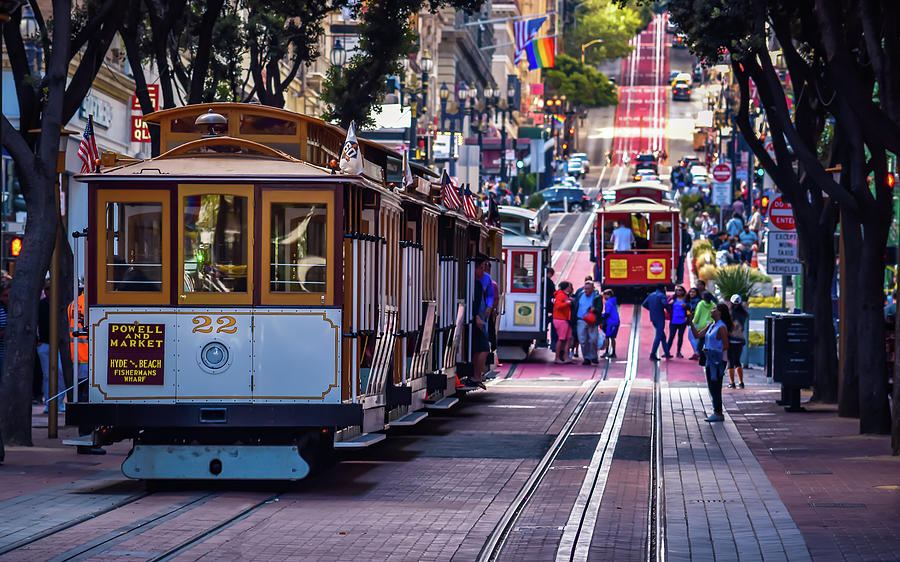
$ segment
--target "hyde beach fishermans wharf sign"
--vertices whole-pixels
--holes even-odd
[[[111,323],[108,327],[107,384],[128,385],[164,385],[165,324]]]

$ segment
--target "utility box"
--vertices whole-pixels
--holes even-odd
[[[766,376],[787,387],[798,389],[814,385],[814,357],[813,353],[814,317],[809,314],[778,313],[765,318],[765,328]]]

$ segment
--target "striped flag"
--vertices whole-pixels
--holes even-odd
[[[465,188],[463,195],[463,209],[464,213],[468,218],[473,219],[477,218],[477,212],[473,194],[468,188]]]
[[[553,68],[555,64],[555,37],[547,37],[533,40],[525,47],[525,52],[528,58],[529,66],[529,70],[533,70],[539,68]]]
[[[100,158],[94,133],[92,116],[90,114],[88,123],[83,134],[83,138],[80,144],[78,154],[82,162],[81,173],[89,173],[94,171]]]
[[[458,210],[462,204],[460,197],[452,183],[445,168],[442,173],[441,182],[441,204],[448,209],[453,210]]]
[[[521,61],[523,53],[526,47],[537,35],[543,23],[548,18],[543,17],[530,20],[519,20],[514,22],[515,56],[513,61],[517,64]]]

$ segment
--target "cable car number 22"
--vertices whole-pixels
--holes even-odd
[[[192,333],[212,333],[213,329],[211,316],[199,315],[192,319],[194,326]],[[236,321],[232,316],[218,316],[216,319],[217,328],[215,333],[221,333],[234,334],[237,329],[235,325]]]

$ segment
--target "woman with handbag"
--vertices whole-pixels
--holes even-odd
[[[572,286],[570,282],[564,281],[558,284],[558,288],[554,296],[553,313],[553,321],[558,337],[555,363],[560,364],[572,362],[568,359],[568,352],[571,338],[570,317],[572,310],[573,299],[571,298]]]
[[[704,420],[710,422],[724,421],[722,401],[722,388],[725,375],[726,354],[729,348],[729,332],[733,323],[728,307],[724,304],[718,304],[711,312],[712,322],[699,331],[692,321],[690,328],[695,338],[704,340],[704,345],[700,355],[700,364],[705,365],[707,384],[712,399],[714,412]]]

